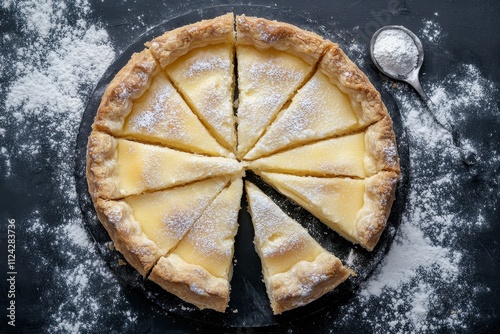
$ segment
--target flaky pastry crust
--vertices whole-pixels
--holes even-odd
[[[139,53],[135,53],[124,67],[118,72],[105,91],[96,115],[93,128],[105,132],[115,135],[119,135],[122,131],[124,123],[132,109],[133,101],[141,96],[150,86],[152,80],[159,71],[159,67],[149,50],[145,49]]]
[[[158,246],[144,234],[139,223],[133,218],[132,210],[129,205],[124,201],[118,201],[106,200],[98,198],[94,202],[95,208],[100,221],[108,232],[115,246],[123,255],[127,261],[129,263],[144,276],[147,274],[162,254]]]
[[[336,257],[329,253],[325,252],[319,254],[314,261],[310,262],[305,261],[301,261],[296,264],[286,272],[273,275],[269,277],[265,278],[268,291],[271,301],[271,305],[274,314],[279,314],[285,311],[301,306],[305,305],[319,298],[325,294],[331,291],[350,276],[352,272],[342,265],[341,261]]]
[[[229,283],[226,279],[214,276],[201,266],[185,262],[181,257],[176,254],[169,254],[167,257],[161,257],[148,278],[156,283],[166,290],[184,300],[195,305],[201,309],[209,308],[223,313],[228,306],[230,287]]]
[[[237,45],[249,45],[257,47],[259,49],[266,49],[270,47],[293,54],[310,64],[316,64],[328,45],[323,38],[311,32],[303,30],[293,25],[282,22],[272,21],[266,19],[242,15],[236,17]]]
[[[146,45],[159,62],[162,68],[163,68],[191,50],[197,48],[215,44],[224,43],[234,44],[234,15],[230,13],[208,20],[204,20],[169,31],[147,43]]]
[[[118,168],[117,161],[117,142],[115,138],[107,134],[94,130],[89,137],[87,151],[87,164],[86,169],[87,181],[90,195],[94,199],[100,198],[111,199],[122,197],[119,188],[119,181],[117,177]]]
[[[381,235],[386,226],[387,222],[395,196],[396,185],[400,178],[399,174],[392,172],[381,172],[371,177],[366,179],[364,202],[363,206],[357,214],[356,230],[359,244],[371,252],[378,242]]]
[[[364,73],[355,65],[335,43],[329,42],[329,46],[324,55],[320,63],[319,68],[329,79],[331,83],[335,84],[339,89],[350,97],[351,103],[361,126],[369,125],[388,115],[387,109],[381,99],[380,93],[375,88]]]
[[[367,175],[370,176],[382,171],[392,171],[398,174],[400,173],[400,167],[392,121],[389,117],[383,117],[381,120],[368,127],[365,134],[365,148],[367,153],[364,160],[364,164]]]

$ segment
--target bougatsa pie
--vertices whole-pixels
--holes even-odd
[[[227,14],[172,30],[146,43],[146,49],[133,55],[129,62],[118,72],[105,91],[96,115],[87,150],[87,175],[89,191],[99,218],[117,248],[134,268],[169,292],[198,307],[224,312],[229,302],[233,252],[245,170],[251,170],[285,196],[303,207],[344,238],[371,251],[376,245],[386,225],[400,173],[392,122],[378,93],[363,73],[353,64],[336,44],[290,24],[240,15]],[[350,275],[351,271],[309,235],[303,227],[284,213],[255,185],[247,183],[246,191],[255,232],[255,247],[261,259],[264,279],[273,313],[277,314],[310,303],[333,289]]]

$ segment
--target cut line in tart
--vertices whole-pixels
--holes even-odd
[[[236,234],[238,225],[238,215],[243,188],[242,178],[238,178],[222,191],[207,208],[176,247],[167,255],[161,258],[153,269],[149,278],[161,286],[166,290],[202,309],[207,308],[222,312],[227,308],[229,302],[230,282],[232,275],[232,264],[234,249],[234,238]]]
[[[255,233],[254,243],[262,264],[262,271],[273,314],[279,314],[283,312],[307,304],[332,290],[350,276],[351,272],[343,266],[340,260],[332,254],[328,252],[316,241],[310,236],[307,230],[281,210],[274,202],[254,185],[247,181],[246,188],[249,206]]]
[[[224,146],[234,152],[236,147],[235,119],[233,109],[234,71],[233,63],[234,55],[234,17],[231,13],[212,20],[207,20],[170,31],[148,43],[154,56],[158,59],[161,66],[173,81],[188,103],[216,139]]]
[[[365,127],[377,121],[387,115],[387,111],[380,99],[380,95],[360,71],[345,55],[336,44],[330,42],[327,50],[321,60],[317,71],[297,93],[293,98],[289,106],[281,111],[254,147],[244,156],[245,160],[251,160],[290,147],[296,146],[320,139],[347,134]]]
[[[161,73],[156,61],[148,49],[134,55],[126,66],[119,71],[106,90],[103,97],[97,113],[93,128],[117,137],[124,137],[148,143],[157,143],[170,147],[202,154],[224,156],[228,156],[230,152],[218,144],[194,114],[166,76]]]
[[[365,178],[373,175],[381,171],[399,171],[396,146],[391,119],[384,118],[363,131],[344,136],[321,140],[313,143],[303,145],[249,162],[249,168],[257,172],[262,171],[284,173],[305,176],[344,176],[358,178]]]
[[[347,57],[337,45],[315,34],[286,23],[229,13],[225,15],[177,28],[151,40],[143,51],[135,53],[109,84],[102,97],[88,141],[86,173],[89,191],[98,216],[116,247],[137,271],[173,294],[201,309],[208,308],[225,313],[229,303],[233,253],[245,170],[251,170],[283,195],[303,207],[347,240],[370,251],[375,247],[386,225],[400,171],[392,122],[379,94],[366,77]],[[311,302],[332,290],[352,273],[337,258],[327,251],[296,221],[289,217],[258,188],[247,181],[246,189],[255,232],[255,247],[261,258],[264,278],[273,314],[278,314]]]
[[[110,235],[117,249],[124,255],[128,262],[132,265],[144,276],[152,267],[160,256],[167,254],[184,236],[207,207],[230,180],[229,175],[210,179],[161,191],[130,196],[120,200],[113,200],[98,198],[93,201],[100,219]]]
[[[155,191],[206,179],[211,177],[234,174],[242,171],[242,167],[236,160],[222,157],[215,157],[193,154],[164,147],[146,144],[113,137],[104,133],[93,131],[89,138],[88,154],[92,157],[88,162],[87,170],[89,174],[89,190],[94,198],[100,197],[110,199],[116,199],[138,194]]]

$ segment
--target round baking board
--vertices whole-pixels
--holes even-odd
[[[268,18],[287,22],[317,33],[341,45],[345,43],[340,36],[336,36],[332,33],[320,31],[310,19],[292,12],[262,6],[236,5],[234,6],[219,6],[195,10],[168,20],[146,32],[119,56],[106,71],[89,100],[83,115],[77,141],[75,175],[80,204],[88,230],[92,237],[99,252],[122,283],[142,293],[145,298],[167,313],[174,314],[198,321],[229,327],[257,327],[289,323],[327,309],[333,314],[340,312],[339,307],[346,304],[359,289],[361,283],[369,279],[374,269],[387,253],[402,217],[405,205],[409,183],[408,167],[409,163],[409,152],[407,136],[396,104],[389,93],[377,85],[394,123],[402,171],[402,178],[396,192],[396,198],[388,221],[388,225],[374,251],[368,252],[358,246],[353,245],[329,229],[306,211],[282,196],[249,171],[246,178],[256,184],[279,204],[284,211],[304,225],[315,238],[328,250],[332,252],[345,263],[350,258],[350,267],[356,271],[357,275],[344,282],[334,291],[307,305],[274,317],[270,308],[261,274],[261,265],[253,245],[253,229],[244,195],[242,199],[242,209],[239,216],[239,228],[235,244],[234,274],[231,283],[232,289],[229,307],[224,314],[209,310],[200,311],[196,307],[184,302],[143,277],[128,264],[123,265],[123,258],[119,252],[110,248],[111,240],[98,219],[88,192],[85,170],[87,140],[90,133],[92,124],[104,90],[114,76],[127,62],[133,53],[144,49],[144,43],[166,31],[204,19],[212,18],[230,12]],[[373,66],[362,69],[370,78],[378,78]]]

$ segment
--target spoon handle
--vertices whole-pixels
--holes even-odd
[[[426,104],[435,122],[445,130],[451,132],[452,128],[448,122],[444,122],[438,119],[435,112],[436,106],[425,92],[421,86],[418,76],[418,71],[414,70],[409,76],[406,81],[408,83],[417,91]]]
[[[471,166],[476,163],[476,158],[475,153],[469,152],[464,148],[462,146],[461,140],[459,132],[453,124],[447,120],[443,122],[437,118],[435,111],[437,107],[428,96],[422,88],[418,76],[418,71],[413,71],[405,82],[409,83],[417,91],[422,98],[426,104],[435,122],[446,131],[450,133],[452,137],[452,141],[454,145],[458,148],[462,160],[466,165]]]

